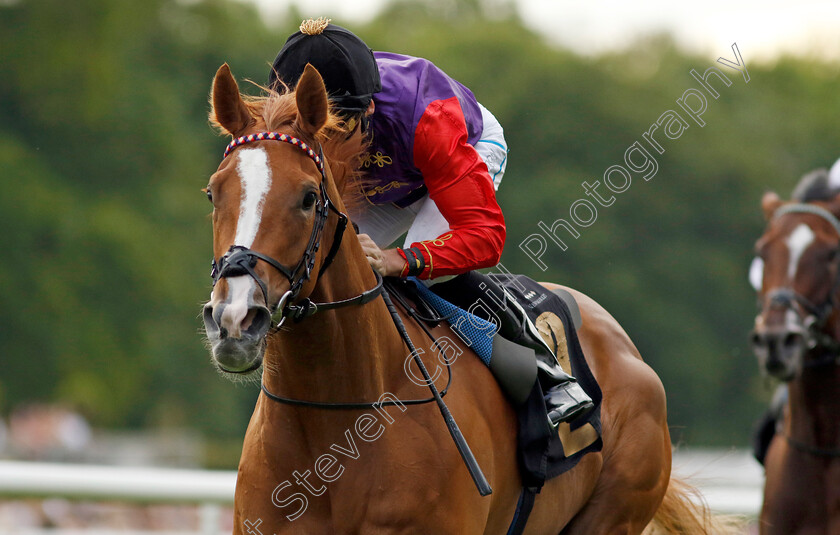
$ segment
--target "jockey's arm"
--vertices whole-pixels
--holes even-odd
[[[425,279],[447,275],[455,275],[476,269],[495,266],[501,257],[506,232],[503,215],[495,197],[495,191],[486,165],[474,147],[468,143],[468,134],[465,120],[457,99],[453,98],[434,102],[428,107],[416,128],[413,155],[415,166],[422,172],[429,195],[449,224],[451,230],[433,239],[412,243],[410,247],[414,253],[422,255],[424,267],[418,278]],[[369,244],[363,240],[363,247],[372,265],[385,276],[406,276],[408,269],[405,253],[397,249],[379,250],[371,240]]]

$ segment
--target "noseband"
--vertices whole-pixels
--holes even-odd
[[[234,245],[217,261],[213,259],[211,274],[214,286],[222,278],[247,275],[256,281],[272,314],[272,322],[276,322],[275,329],[280,327],[288,316],[298,322],[320,310],[336,308],[343,306],[365,304],[378,296],[382,288],[382,278],[377,274],[377,286],[353,298],[329,303],[314,303],[307,298],[297,305],[293,304],[297,299],[302,287],[311,277],[325,224],[331,210],[340,217],[336,227],[332,245],[318,272],[319,278],[332,262],[339,249],[348,221],[347,215],[339,211],[329,197],[326,187],[327,178],[322,148],[317,153],[303,141],[293,136],[274,132],[262,132],[236,138],[225,148],[224,157],[228,156],[235,148],[253,141],[274,140],[290,144],[300,149],[315,163],[321,175],[320,196],[315,205],[315,221],[304,253],[294,268],[290,268],[269,256],[239,245]],[[265,261],[288,279],[291,287],[274,306],[269,305],[268,290],[265,283],[254,270],[259,259]]]
[[[840,287],[840,270],[838,270],[834,282],[826,300],[820,304],[816,304],[790,287],[775,288],[767,294],[766,299],[770,301],[771,307],[786,308],[792,310],[801,318],[810,338],[809,345],[811,349],[818,347],[824,348],[831,353],[827,357],[811,362],[809,367],[837,363],[840,358],[840,343],[823,331],[832,309],[839,307],[836,296]],[[799,213],[815,215],[828,222],[840,237],[840,221],[829,211],[813,204],[799,203],[783,205],[773,214],[773,221],[786,214]],[[793,304],[798,304],[808,315],[803,315]]]

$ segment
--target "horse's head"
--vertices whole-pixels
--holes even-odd
[[[769,226],[756,244],[756,256],[750,269],[750,281],[758,293],[760,311],[756,319],[751,341],[760,366],[771,375],[785,381],[793,379],[807,362],[815,347],[831,343],[839,334],[830,331],[837,301],[840,272],[838,266],[838,248],[840,244],[840,222],[836,219],[840,211],[840,196],[822,202],[798,203],[785,203],[774,193],[766,193],[761,201]]]
[[[258,369],[262,363],[266,335],[278,317],[292,301],[311,292],[315,277],[309,275],[324,262],[324,248],[318,245],[331,207],[326,182],[330,172],[324,165],[320,147],[323,128],[336,122],[329,113],[327,95],[321,76],[309,65],[300,79],[295,92],[261,99],[243,99],[227,65],[223,65],[217,72],[213,83],[211,120],[234,139],[218,169],[211,178],[205,192],[213,205],[212,221],[214,242],[213,289],[210,301],[204,306],[203,317],[214,363],[223,373],[244,374]]]

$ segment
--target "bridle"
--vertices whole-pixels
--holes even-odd
[[[322,149],[317,153],[297,137],[275,132],[264,132],[240,137],[232,141],[225,150],[225,158],[238,146],[255,141],[274,140],[288,143],[301,149],[316,165],[321,175],[320,198],[317,202],[315,222],[303,255],[295,268],[291,269],[271,257],[242,246],[233,245],[217,262],[213,259],[211,275],[214,285],[222,278],[233,276],[248,275],[258,283],[268,304],[268,294],[267,287],[254,270],[258,260],[263,260],[283,274],[290,281],[290,288],[272,309],[272,322],[277,321],[277,325],[265,334],[278,330],[288,317],[301,321],[321,310],[368,303],[381,295],[399,333],[410,352],[432,394],[429,398],[405,400],[382,400],[375,402],[316,402],[282,397],[271,393],[261,380],[261,388],[268,398],[279,403],[324,409],[337,409],[342,410],[379,407],[387,405],[417,405],[435,402],[438,407],[459,452],[482,497],[493,491],[443,399],[452,381],[451,367],[448,360],[449,379],[444,391],[438,391],[415,347],[388,293],[383,287],[383,280],[380,274],[374,270],[377,282],[375,287],[351,298],[335,302],[315,303],[305,297],[300,304],[292,304],[298,297],[303,284],[310,279],[321,240],[321,235],[330,211],[334,212],[339,217],[332,245],[318,273],[319,277],[329,267],[338,251],[348,220],[347,216],[338,210],[329,198],[326,186],[327,177]],[[426,331],[427,335],[434,340],[430,332]]]
[[[832,310],[838,306],[836,296],[840,287],[840,269],[838,269],[831,290],[823,303],[817,305],[789,287],[777,288],[768,293],[767,297],[773,305],[791,309],[801,318],[808,334],[808,345],[811,350],[819,348],[825,353],[820,357],[803,364],[803,368],[814,368],[840,364],[840,343],[823,331]],[[794,203],[782,206],[773,214],[773,221],[786,214],[797,213],[816,215],[829,223],[840,237],[840,221],[831,212],[813,204]],[[812,456],[833,458],[840,457],[840,449],[816,447],[799,441],[786,433],[781,433],[791,447]],[[797,308],[793,306],[794,302],[807,312],[808,316],[803,316]]]
[[[338,218],[332,244],[318,272],[319,278],[332,263],[339,249],[348,221],[347,215],[338,210],[329,197],[326,186],[327,177],[322,148],[317,153],[303,141],[293,136],[276,132],[261,132],[234,139],[226,148],[224,154],[225,159],[236,147],[256,141],[273,140],[288,143],[300,149],[315,163],[321,175],[320,196],[315,205],[315,220],[304,253],[294,268],[290,268],[269,256],[240,245],[233,245],[218,261],[212,260],[211,276],[215,285],[221,278],[248,275],[259,285],[264,297],[266,306],[270,307],[272,323],[276,323],[270,332],[277,331],[289,316],[297,323],[319,311],[354,305],[363,305],[375,299],[382,291],[382,277],[374,271],[377,281],[375,287],[354,297],[339,301],[316,303],[306,297],[296,304],[302,287],[311,278],[325,225],[331,210]],[[267,286],[254,270],[259,259],[266,262],[288,279],[290,287],[275,305],[269,305]]]
[[[837,296],[840,285],[840,269],[838,269],[834,281],[827,297],[822,303],[816,304],[790,287],[780,287],[768,292],[765,298],[772,306],[790,309],[799,316],[808,336],[807,342],[809,349],[820,348],[826,350],[826,355],[816,360],[807,362],[803,367],[814,367],[835,364],[840,364],[840,342],[825,332],[824,328],[833,309],[840,307]],[[773,215],[772,221],[786,214],[799,213],[815,215],[828,222],[837,233],[840,239],[840,221],[829,211],[816,205],[803,203],[793,203],[781,206]],[[800,308],[795,307],[794,303],[798,304]]]

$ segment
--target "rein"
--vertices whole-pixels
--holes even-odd
[[[303,400],[279,396],[269,391],[263,382],[260,389],[272,400],[283,404],[306,407],[333,410],[367,409],[382,406],[401,405],[417,405],[437,401],[434,396],[422,399],[386,401],[382,402],[322,402]],[[434,343],[441,355],[445,356],[445,352],[423,321],[439,321],[447,319],[446,317],[438,318],[427,318],[423,316],[395,291],[392,282],[386,283],[390,290],[383,288],[382,295],[387,304],[391,301],[390,293],[417,323],[429,339]],[[418,359],[414,345],[409,336],[402,321],[394,310],[389,307],[393,321],[404,341],[416,359]],[[451,385],[452,379],[451,361],[444,357],[448,375],[447,385],[440,392],[441,399],[446,395]],[[382,279],[378,272],[374,272],[381,284]]]
[[[310,279],[320,245],[323,230],[330,211],[334,212],[339,218],[331,247],[318,272],[319,278],[330,265],[338,252],[348,221],[347,215],[339,211],[329,197],[326,187],[327,178],[322,147],[317,153],[303,141],[293,136],[276,132],[261,132],[234,139],[226,148],[224,154],[225,159],[236,147],[256,141],[273,140],[288,143],[300,149],[315,163],[321,175],[320,196],[316,204],[316,217],[307,245],[302,257],[294,268],[290,268],[269,256],[239,245],[233,245],[218,261],[212,260],[211,276],[215,285],[222,278],[247,275],[254,279],[262,291],[266,304],[270,309],[272,322],[277,322],[271,332],[278,330],[289,316],[297,323],[319,311],[355,305],[363,305],[374,300],[382,290],[382,279],[377,273],[377,283],[375,287],[351,298],[330,302],[316,303],[305,297],[299,304],[292,304],[298,297],[302,286]],[[267,286],[254,270],[259,259],[265,261],[288,279],[290,288],[275,305],[269,305]]]
[[[283,397],[272,394],[261,381],[261,389],[271,400],[284,404],[306,407],[334,410],[365,409],[396,405],[418,405],[437,401],[434,396],[422,399],[367,402],[316,402]],[[404,341],[408,341],[415,359],[419,361],[419,357],[416,353],[404,326],[394,310],[391,315]],[[452,372],[450,360],[444,358],[448,374],[447,384],[439,394],[440,398],[444,397],[450,388],[452,381]],[[423,330],[443,354],[444,354],[437,341],[421,322]],[[382,287],[383,300],[388,295],[388,291]],[[382,279],[378,272],[374,272],[381,286]],[[422,366],[422,360],[418,363]],[[390,302],[389,298],[386,303]]]
[[[825,353],[820,357],[816,359],[810,360],[802,364],[802,367],[806,369],[815,368],[840,364],[840,354]]]
[[[479,492],[483,497],[493,492],[458,426],[442,398],[451,384],[452,376],[450,364],[447,360],[449,380],[443,392],[439,392],[420,357],[388,293],[384,288],[382,277],[374,271],[377,281],[376,286],[352,298],[333,302],[315,303],[306,298],[299,304],[292,304],[297,298],[304,283],[310,279],[321,240],[321,235],[330,211],[336,213],[339,218],[332,245],[318,273],[319,278],[332,262],[339,249],[348,220],[346,215],[338,210],[330,199],[326,188],[327,176],[321,146],[318,154],[305,143],[296,137],[275,132],[264,132],[236,138],[227,146],[224,157],[228,156],[235,148],[254,141],[273,140],[288,143],[299,148],[316,164],[321,175],[320,196],[316,206],[316,217],[305,252],[295,268],[291,269],[271,257],[242,246],[234,245],[217,262],[213,259],[211,275],[214,285],[222,278],[231,276],[248,275],[258,283],[268,304],[268,292],[266,286],[253,269],[259,260],[263,260],[284,275],[290,281],[290,288],[272,308],[272,321],[277,321],[277,325],[266,335],[280,328],[288,317],[301,321],[319,311],[368,303],[381,295],[390,313],[395,326],[411,353],[433,397],[419,400],[348,403],[315,402],[285,398],[271,393],[261,381],[261,388],[268,398],[279,403],[326,409],[376,408],[380,406],[397,404],[412,405],[436,402],[450,434]]]
[[[840,448],[820,448],[800,442],[785,434],[784,437],[790,446],[798,450],[811,455],[819,457],[829,457],[833,458],[840,457]]]

